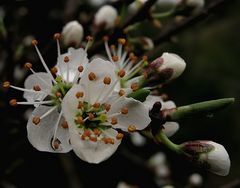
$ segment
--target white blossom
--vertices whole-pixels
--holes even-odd
[[[118,14],[117,10],[113,7],[109,5],[104,5],[106,6],[103,6],[99,9],[95,15],[94,20],[94,24],[99,27],[104,27],[105,29],[109,29],[114,27],[115,25],[115,24]]]
[[[82,25],[77,21],[70,21],[64,26],[62,32],[63,42],[65,46],[73,45],[78,46],[81,42],[83,38],[84,34],[84,31]]]
[[[98,163],[110,157],[114,153],[121,142],[123,134],[114,129],[120,129],[123,131],[133,132],[137,130],[143,130],[151,121],[148,115],[148,109],[140,102],[132,98],[128,98],[119,94],[119,92],[114,91],[115,86],[118,82],[119,76],[116,75],[115,70],[115,66],[109,61],[98,58],[93,60],[88,65],[83,73],[79,84],[74,85],[64,98],[62,104],[63,112],[69,126],[70,137],[70,141],[74,151],[79,158],[90,163]]]

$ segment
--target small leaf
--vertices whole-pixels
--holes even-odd
[[[133,92],[129,94],[128,95],[127,97],[131,98],[130,97],[135,99],[136,100],[141,101],[139,102],[144,102],[145,101],[147,96],[150,94],[150,90],[144,89],[140,89],[138,90]]]

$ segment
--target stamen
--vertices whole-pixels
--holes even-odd
[[[33,85],[33,90],[37,91],[41,91],[41,89],[39,85],[35,85],[34,87]]]
[[[78,69],[78,70],[80,73],[83,72],[84,68],[83,66],[79,66]]]
[[[115,45],[111,45],[110,48],[112,52],[112,53],[115,57],[117,55],[116,52],[116,46]]]
[[[55,106],[50,109],[39,118],[42,119],[49,115],[49,114],[55,110],[58,106]]]
[[[116,136],[117,141],[118,140],[121,140],[124,136],[122,133],[118,133]]]
[[[56,85],[56,82],[52,75],[45,62],[37,46],[38,43],[37,40],[33,40],[32,43],[32,44],[35,48],[40,59],[40,60],[46,71],[50,76],[54,84],[55,83]]]
[[[120,89],[118,93],[120,95],[118,96],[122,96],[125,95],[125,91],[122,89]]]
[[[123,38],[119,38],[118,41],[119,44],[124,45],[125,45],[126,41],[127,40]]]
[[[51,104],[54,102],[50,100],[48,101],[41,101],[27,102],[17,102],[17,105],[29,105],[40,104],[38,105],[45,104]]]
[[[9,102],[10,105],[13,106],[17,106],[17,100],[15,99],[11,99]]]
[[[51,95],[44,92],[39,90],[40,91],[35,90],[22,88],[10,85],[10,88],[21,91],[25,92],[34,93],[44,93],[48,95]]]
[[[76,125],[77,124],[82,124],[80,125],[84,124],[84,122],[82,116],[77,116],[75,120]]]
[[[122,69],[118,72],[118,76],[122,78],[123,77],[124,77],[126,73],[124,69]]]
[[[58,55],[59,57],[61,53],[60,50],[60,43],[59,42],[61,35],[60,33],[55,33],[54,36],[55,41],[56,39],[57,45],[57,49]]]
[[[86,37],[87,43],[85,49],[85,53],[87,51],[90,45],[93,40],[93,37],[89,36]]]
[[[54,68],[50,68],[52,69],[50,70],[53,75],[57,75],[56,74],[58,71],[57,67],[52,67]]]
[[[94,119],[94,117],[93,113],[88,113],[88,118],[90,121]]]
[[[75,96],[77,97],[75,98],[78,98],[79,100],[79,98],[84,96],[84,92],[79,92],[81,91],[77,92]]]
[[[103,38],[106,52],[108,57],[111,62],[113,62],[111,54],[108,43],[109,38],[106,36]]]
[[[64,57],[64,62],[67,63],[70,61],[69,57],[67,56]]]
[[[93,130],[93,131],[96,136],[99,136],[102,132],[102,131],[96,128]]]
[[[97,137],[90,137],[90,139],[89,137],[90,141],[96,142],[97,141]]]
[[[105,85],[109,85],[111,82],[111,78],[106,76],[106,78],[105,76],[103,81]]]
[[[89,80],[91,81],[96,80],[96,76],[95,73],[91,72],[90,72],[88,76]]]
[[[128,112],[128,108],[127,107],[123,107],[121,110],[122,115],[123,114],[127,114]]]
[[[131,84],[131,88],[134,92],[135,91],[139,89],[138,83],[133,83]]]
[[[86,131],[85,129],[83,135],[87,137],[90,137],[92,133],[90,130],[86,129]]]
[[[105,103],[104,106],[106,111],[109,111],[111,107],[111,104],[109,104]]]
[[[34,118],[33,116],[32,122],[33,124],[38,125],[39,124],[41,120],[40,117],[36,116]]]
[[[32,64],[28,62],[26,62],[24,66],[25,69],[30,70],[32,68]]]
[[[3,87],[5,88],[9,88],[10,86],[10,82],[6,81],[3,83]]]
[[[116,117],[112,117],[111,119],[111,123],[112,125],[116,125],[118,122],[118,121]]]
[[[115,62],[118,62],[119,61],[119,57],[117,55],[113,55],[115,56],[112,56],[112,60]]]
[[[53,136],[52,143],[52,147],[55,149],[59,149],[59,147],[61,143],[59,139],[57,138],[56,137],[57,132],[59,125],[59,123],[62,117],[63,112],[61,111],[58,117],[57,121],[55,125],[54,135]]]
[[[100,107],[100,103],[97,103],[97,102],[93,104],[94,109],[95,108],[99,108]]]
[[[60,92],[56,92],[55,95],[57,98],[62,98],[62,93]]]
[[[114,139],[113,139],[109,137],[106,137],[102,139],[105,144],[114,144]]]
[[[64,129],[68,129],[69,128],[68,124],[66,120],[64,120],[61,125],[62,128]]]
[[[84,108],[84,103],[81,101],[78,102],[78,107],[76,108],[81,109],[83,106]]]
[[[136,131],[136,126],[134,125],[129,125],[128,128],[128,132],[130,132],[131,133]]]

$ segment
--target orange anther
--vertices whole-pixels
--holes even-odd
[[[15,99],[13,99],[9,101],[9,104],[12,106],[17,106],[17,100]]]
[[[70,57],[66,56],[64,58],[64,62],[67,63],[68,63],[70,59],[68,58]]]
[[[109,77],[105,77],[103,81],[104,84],[109,85],[111,82],[111,78]]]
[[[95,108],[99,108],[100,107],[100,103],[97,103],[97,102],[93,104],[94,109]]]
[[[120,140],[121,139],[125,136],[121,133],[119,133],[116,135],[116,139]]]
[[[118,122],[118,121],[116,117],[112,117],[111,119],[111,123],[112,125],[116,125]]]
[[[96,79],[96,77],[95,73],[91,72],[90,72],[88,76],[89,80],[92,81]]]
[[[119,57],[115,55],[113,57],[112,55],[112,59],[115,63],[116,62],[119,60]]]
[[[127,107],[123,107],[121,110],[122,115],[123,114],[127,114],[128,112],[128,108]]]
[[[79,66],[78,69],[79,72],[81,72],[85,69],[84,68],[83,66]]]
[[[82,92],[78,92],[75,94],[76,98],[79,98],[84,96],[84,93]]]
[[[56,74],[58,71],[57,67],[53,67],[52,69],[51,67],[51,72],[52,74]]]
[[[135,90],[139,89],[138,83],[132,83],[131,85],[131,89],[134,91],[137,91]]]
[[[81,109],[83,106],[84,108],[84,103],[81,101],[78,102],[78,107],[76,108]]]
[[[128,132],[135,132],[136,130],[136,126],[134,125],[129,125],[128,128]]]
[[[85,129],[83,135],[89,137],[91,136],[92,132],[90,130],[86,129],[86,131]]]
[[[124,77],[126,73],[124,69],[122,69],[118,72],[118,76],[122,78],[123,77]]]
[[[105,110],[108,111],[110,110],[111,106],[111,105],[106,103],[105,105],[104,103]]]
[[[126,43],[126,39],[122,38],[119,38],[118,40],[118,44],[119,43],[123,45]]]
[[[41,91],[41,89],[39,85],[35,85],[34,87],[33,85],[33,90],[37,91]]]
[[[118,93],[120,95],[118,96],[122,96],[125,95],[125,91],[122,89],[120,89]]]
[[[99,136],[102,132],[102,131],[96,128],[93,130],[93,131],[96,136]]]
[[[67,129],[69,127],[67,121],[64,120],[61,125],[61,126],[63,129]]]
[[[94,114],[92,113],[88,113],[89,120],[93,120],[94,118]]]
[[[40,117],[36,116],[34,118],[33,116],[32,122],[36,125],[38,125],[39,124],[41,120],[40,121]]]
[[[55,33],[53,37],[55,40],[56,40],[60,39],[61,35],[60,33]]]
[[[36,45],[38,44],[38,41],[34,39],[35,40],[32,40],[31,44],[35,46]]]
[[[98,141],[97,140],[97,137],[90,137],[89,139],[94,142]]]
[[[10,86],[10,82],[9,81],[5,81],[3,84],[4,89],[5,88],[9,88]]]
[[[28,62],[26,62],[24,66],[24,68],[29,69],[33,68],[32,67],[32,64]]]
[[[82,116],[77,116],[75,120],[75,123],[78,124],[84,124],[84,122]]]

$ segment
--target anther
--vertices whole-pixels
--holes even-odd
[[[114,49],[115,51],[116,47],[115,45],[111,45],[110,47],[113,51]]]
[[[28,70],[32,68],[32,64],[28,62],[26,62],[24,66],[24,68]]]
[[[125,95],[125,91],[122,89],[120,89],[118,93],[120,95],[118,96],[122,96]]]
[[[67,129],[69,127],[67,121],[64,120],[61,125],[61,126],[63,129]]]
[[[114,62],[118,62],[119,58],[118,56],[114,55],[113,57],[112,55],[112,59]]]
[[[59,33],[55,33],[53,37],[55,40],[59,40],[61,36],[61,34]]]
[[[79,98],[84,96],[84,93],[82,92],[78,92],[75,94],[76,98]]]
[[[78,102],[78,107],[76,108],[81,109],[83,106],[84,108],[84,103],[81,101]]]
[[[112,117],[111,119],[111,123],[112,125],[116,125],[118,122],[118,121],[116,117]]]
[[[135,91],[139,89],[138,83],[133,83],[131,84],[131,88],[134,92]]]
[[[111,78],[106,76],[103,81],[104,84],[109,85],[111,82]]]
[[[89,120],[93,120],[94,118],[94,114],[92,113],[88,113]]]
[[[38,41],[34,39],[34,41],[33,39],[31,43],[34,47],[35,46],[38,44]]]
[[[108,111],[110,110],[111,106],[111,105],[106,103],[105,105],[104,103],[105,110]]]
[[[9,104],[12,106],[17,106],[17,100],[15,99],[13,99],[9,101]]]
[[[84,124],[84,122],[82,116],[77,116],[75,120],[75,123],[78,124]]]
[[[121,110],[122,115],[123,114],[127,114],[128,112],[128,108],[127,107],[123,107]]]
[[[87,137],[90,137],[92,133],[90,130],[86,129],[86,131],[85,129],[83,135]]]
[[[4,89],[5,88],[9,88],[10,86],[10,82],[9,81],[5,81],[3,84]]]
[[[96,128],[93,130],[93,133],[97,136],[99,136],[102,132],[102,131]]]
[[[122,78],[123,77],[124,77],[126,73],[124,69],[122,69],[118,72],[118,76]]]
[[[96,79],[96,77],[95,73],[91,72],[90,72],[88,76],[89,80],[92,81]]]
[[[50,70],[52,74],[54,74],[55,75],[58,71],[57,67],[52,67],[54,68],[50,68],[52,69]]]
[[[97,137],[90,137],[90,139],[89,137],[90,141],[96,142],[97,141]]]
[[[147,61],[148,59],[148,58],[145,54],[142,58],[143,61]]]
[[[125,136],[121,133],[118,133],[116,136],[116,139],[120,140]]]
[[[100,107],[100,103],[97,103],[97,102],[93,104],[94,109],[95,108],[99,108]]]
[[[56,139],[53,141],[53,145],[52,146],[54,150],[60,149],[59,148],[59,147],[61,143],[58,139]]]
[[[82,72],[84,70],[83,66],[79,66],[78,69],[79,72]]]
[[[60,92],[56,92],[55,95],[57,98],[61,98],[62,96],[62,94]]]
[[[136,130],[136,126],[134,125],[129,125],[128,128],[128,132],[135,132]]]
[[[118,44],[119,43],[123,45],[126,43],[126,39],[122,38],[119,38],[118,40]]]
[[[104,36],[103,39],[103,41],[107,42],[108,40],[109,42],[109,37],[108,36]]]
[[[70,59],[68,58],[70,57],[66,56],[64,58],[64,62],[67,63],[68,63]]]
[[[41,120],[40,121],[40,117],[36,116],[34,118],[33,116],[32,122],[36,125],[38,125],[39,124]]]
[[[103,138],[104,143],[107,144],[114,144],[114,139],[113,139],[109,137],[105,137],[107,138]]]
[[[93,41],[93,37],[88,35],[86,38],[87,41]]]
[[[33,85],[33,90],[37,91],[41,91],[41,89],[39,85],[35,85],[34,87]]]

